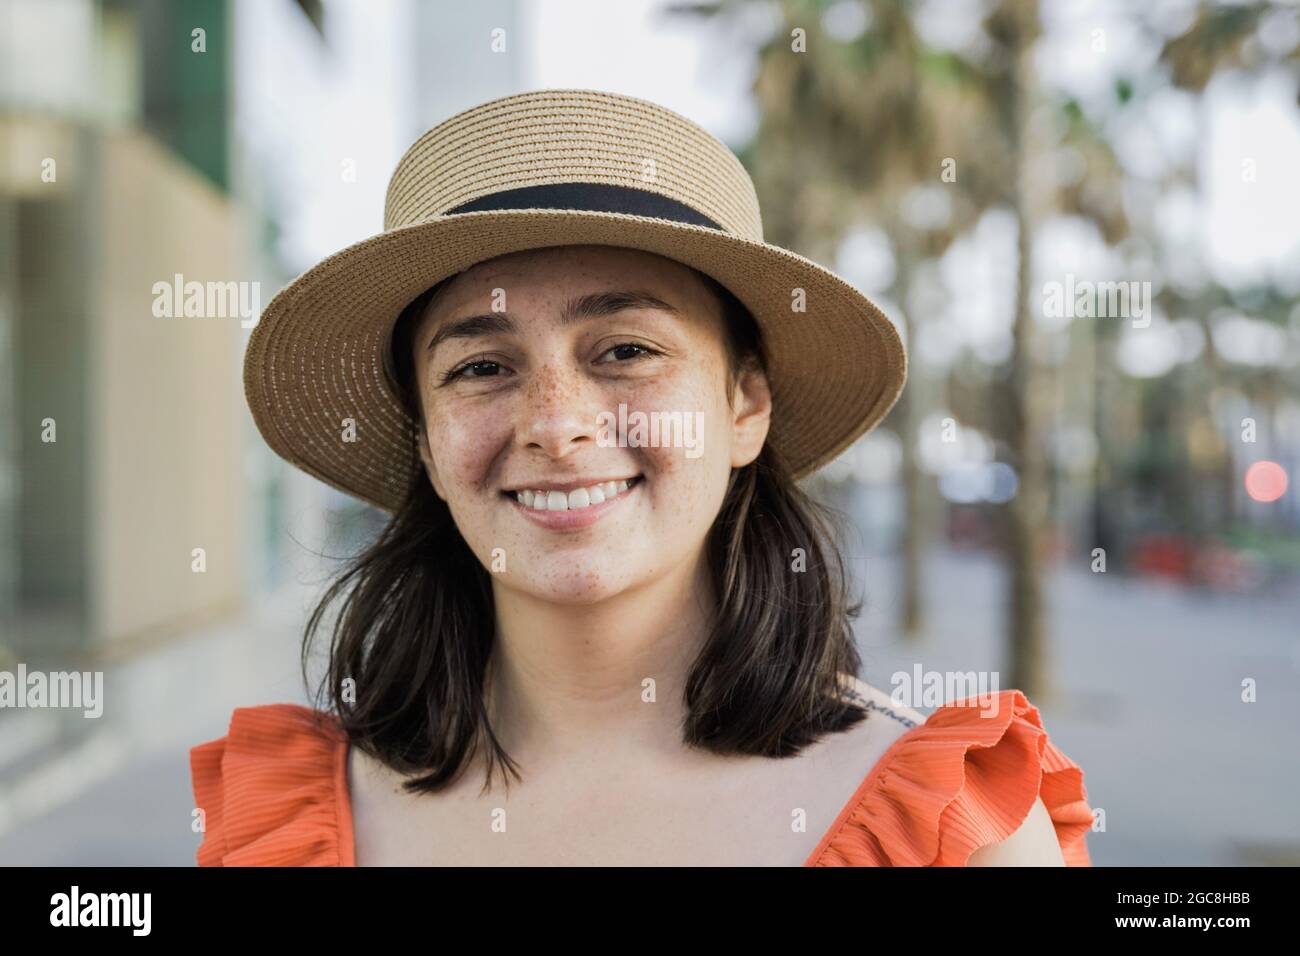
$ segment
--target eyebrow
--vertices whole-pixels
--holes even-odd
[[[631,309],[653,309],[680,316],[680,310],[652,294],[639,291],[609,291],[590,294],[570,299],[561,313],[560,322],[566,326],[590,318],[614,314]],[[506,334],[516,331],[517,325],[509,312],[492,312],[462,318],[440,327],[431,338],[426,351],[431,354],[444,340],[455,338],[474,338],[494,334]]]

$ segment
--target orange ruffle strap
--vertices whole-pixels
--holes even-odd
[[[947,703],[900,740],[816,862],[823,866],[964,866],[975,849],[1004,840],[1020,827],[1039,795],[1050,813],[1067,866],[1091,866],[1085,839],[1092,826],[1092,812],[1087,803],[1082,770],[1050,742],[1037,710],[1018,689],[996,693],[996,713],[982,711],[979,700]]]
[[[199,866],[353,866],[351,832],[347,814],[346,739],[327,715],[299,705],[283,703],[234,709],[226,736],[190,748],[191,776],[196,805],[205,811],[205,834],[196,856]]]

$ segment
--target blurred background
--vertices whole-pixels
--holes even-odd
[[[763,0],[711,3],[485,0],[467,5],[385,0],[0,0],[0,671],[103,671],[104,716],[50,708],[0,708],[0,864],[194,864],[188,747],[223,734],[233,706],[305,700],[297,653],[307,613],[332,573],[380,527],[383,516],[284,464],[263,445],[243,402],[241,359],[249,331],[237,318],[157,318],[152,285],[173,280],[259,282],[261,303],[322,257],[381,230],[386,182],[403,150],[428,127],[485,99],[544,86],[604,89],[652,99],[701,123],[740,155],[760,192],[766,238],[840,272],[882,306],[910,345],[910,385],[885,424],[808,482],[809,489],[844,513],[849,557],[867,604],[857,627],[868,681],[888,692],[897,671],[992,672],[1035,702],[1053,742],[1081,766],[1098,824],[1088,843],[1096,865],[1300,864],[1300,491],[1300,9],[1296,3],[1030,0]]]

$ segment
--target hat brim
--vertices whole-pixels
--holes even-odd
[[[331,486],[392,513],[401,505],[418,462],[414,425],[384,376],[381,350],[406,304],[435,283],[486,259],[521,250],[576,244],[612,245],[652,252],[707,273],[729,289],[752,313],[762,333],[774,403],[769,437],[799,479],[830,461],[881,420],[897,400],[906,378],[906,354],[895,327],[872,302],[834,273],[790,251],[711,228],[619,213],[538,209],[490,211],[443,216],[382,233],[331,255],[290,283],[273,298],[250,335],[244,361],[244,391],[254,422],[273,452]],[[794,311],[796,289],[804,290],[805,311]]]

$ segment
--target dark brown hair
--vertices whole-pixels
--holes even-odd
[[[499,744],[488,717],[484,691],[496,631],[490,577],[459,532],[448,508],[419,468],[402,503],[375,540],[354,557],[321,598],[307,624],[301,653],[305,680],[311,644],[330,604],[346,596],[333,626],[328,666],[315,695],[318,708],[335,715],[352,743],[402,775],[421,774],[403,785],[409,792],[436,792],[453,782],[481,746],[486,760],[486,790],[497,764],[520,780],[519,768]],[[856,676],[861,664],[850,627],[862,604],[850,603],[847,575],[833,532],[835,515],[796,485],[778,453],[768,444],[752,464],[732,471],[725,500],[704,542],[718,604],[709,636],[690,670],[683,695],[687,711],[682,742],[718,753],[790,757],[826,734],[846,730],[869,716],[841,687],[839,674]],[[727,331],[731,396],[744,368],[768,368],[759,328],[747,308],[718,281],[699,273],[719,300]],[[395,325],[384,368],[414,422],[424,419],[413,381],[412,333],[445,279],[409,304]],[[795,549],[801,549],[804,570],[792,570]]]

